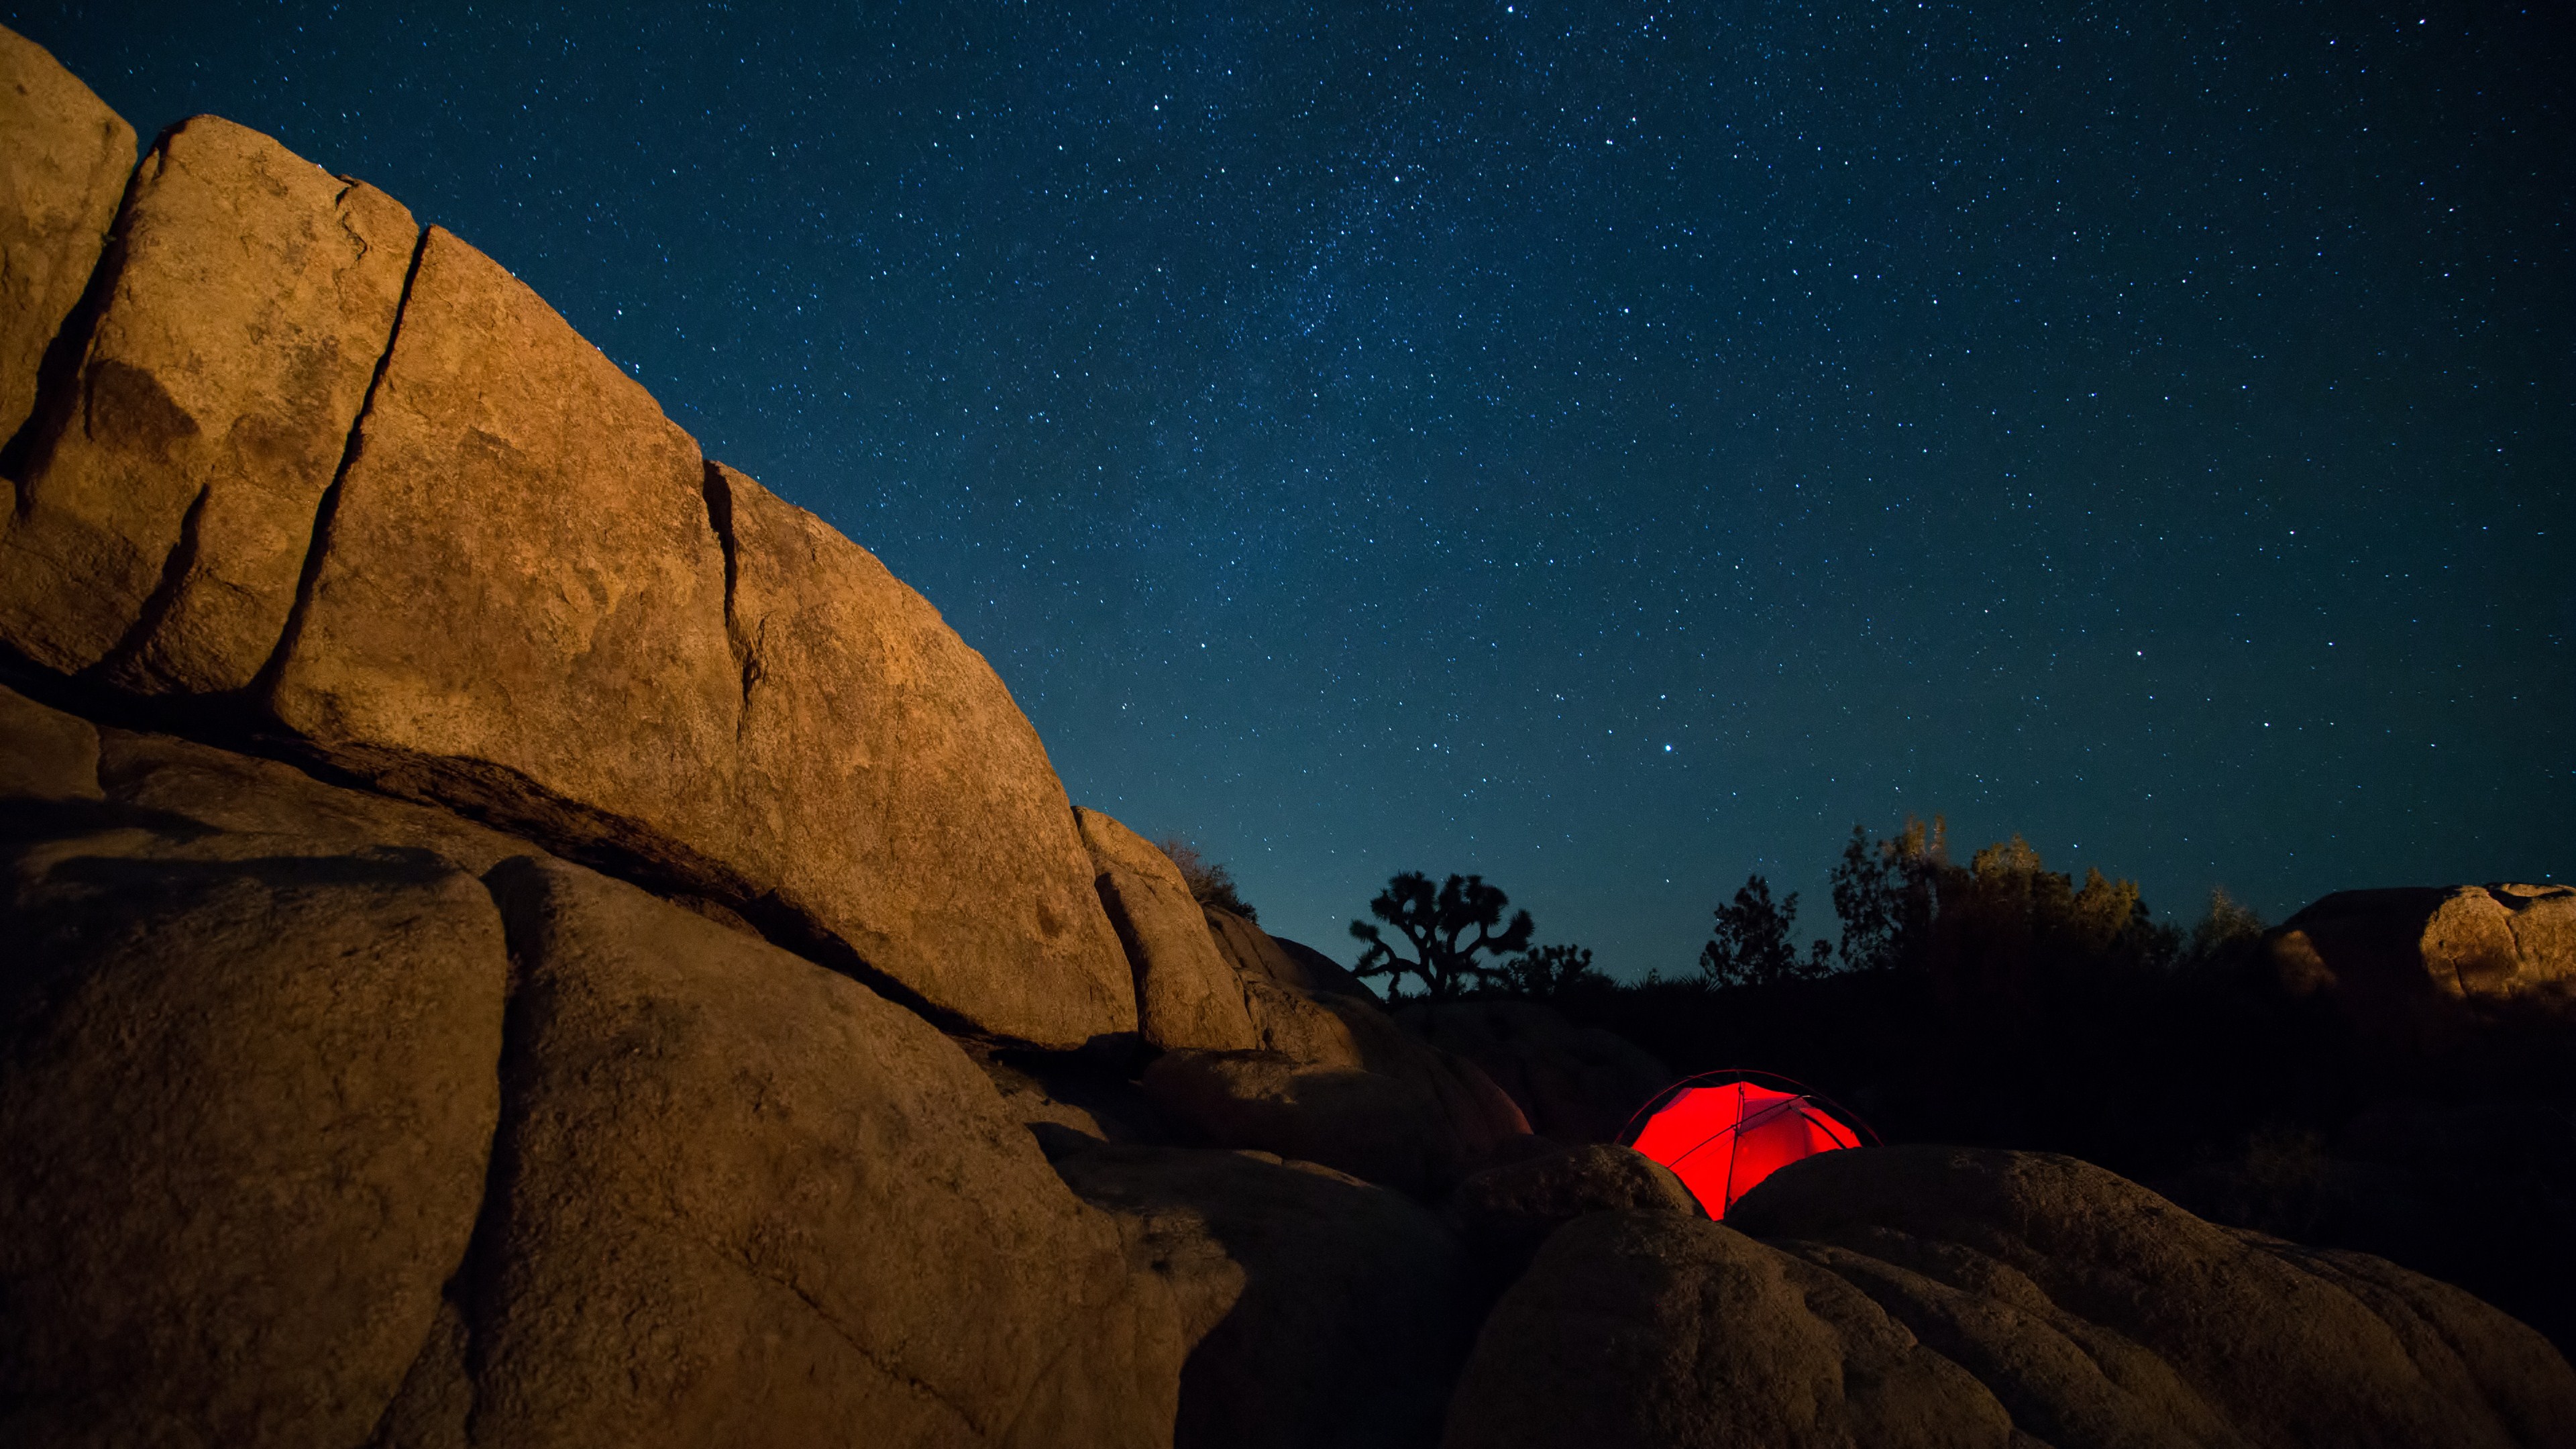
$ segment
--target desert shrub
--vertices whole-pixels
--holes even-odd
[[[1225,865],[1207,861],[1199,851],[1181,837],[1174,836],[1157,843],[1178,868],[1195,901],[1204,907],[1216,907],[1257,923],[1257,910],[1241,897],[1236,883]]]

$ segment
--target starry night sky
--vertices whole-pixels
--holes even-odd
[[[1345,925],[1392,870],[1479,871],[1618,975],[1689,973],[1712,908],[1753,870],[1806,893],[1803,927],[1830,931],[1821,877],[1852,826],[1944,811],[1964,847],[2022,831],[2054,866],[2137,877],[2162,915],[2189,921],[2219,883],[2272,919],[2342,886],[2576,877],[2576,156],[2567,7],[2017,6],[1292,5],[253,5],[0,4],[144,133],[199,110],[231,116],[453,228],[530,282],[706,445],[878,553],[991,659],[1039,728],[1074,798],[1229,861],[1269,927],[1349,959]]]

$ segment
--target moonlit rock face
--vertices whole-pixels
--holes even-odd
[[[136,693],[216,694],[245,688],[268,662],[289,619],[321,500],[332,483],[393,326],[419,233],[410,212],[374,187],[328,174],[265,136],[216,117],[196,117],[164,135],[142,161],[98,286],[103,306],[81,348],[75,380],[38,432],[21,483],[23,502],[0,575],[0,618],[33,657],[65,673],[99,666]]]
[[[134,130],[40,46],[4,27],[0,29],[0,174],[0,440],[16,432],[36,404],[39,368],[48,347],[80,298],[99,256],[135,158]]]

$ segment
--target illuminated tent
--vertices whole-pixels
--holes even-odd
[[[1713,1218],[1721,1218],[1745,1192],[1782,1166],[1815,1154],[1860,1146],[1867,1129],[1856,1118],[1795,1082],[1761,1073],[1722,1072],[1693,1077],[1668,1088],[1633,1117],[1626,1144],[1675,1172]]]

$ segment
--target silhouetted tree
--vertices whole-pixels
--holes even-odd
[[[1257,911],[1239,895],[1237,885],[1226,866],[1206,861],[1200,852],[1182,838],[1173,835],[1158,843],[1159,847],[1176,865],[1197,904],[1223,909],[1257,924]]]
[[[1519,911],[1499,935],[1494,931],[1508,902],[1507,896],[1475,875],[1451,875],[1436,889],[1425,874],[1405,871],[1390,878],[1387,888],[1369,903],[1372,913],[1399,932],[1415,953],[1408,961],[1383,939],[1378,927],[1354,920],[1350,934],[1367,945],[1353,971],[1360,977],[1388,977],[1387,999],[1399,1000],[1404,975],[1420,977],[1427,997],[1440,1000],[1504,978],[1504,971],[1478,957],[1501,958],[1526,950],[1535,927],[1528,911]]]
[[[1872,842],[1858,823],[1830,875],[1832,901],[1841,926],[1840,957],[1845,970],[1882,969],[1921,964],[1928,951],[1942,873],[1949,869],[1944,820],[1937,816],[1929,828],[1913,817],[1896,837]]]
[[[1699,965],[1703,976],[1714,986],[1759,985],[1823,975],[1830,967],[1830,946],[1820,938],[1803,960],[1791,939],[1799,896],[1793,891],[1775,906],[1766,878],[1754,873],[1736,893],[1732,904],[1716,907],[1713,939],[1703,947]]]
[[[1551,944],[1533,949],[1503,966],[1504,988],[1513,995],[1539,1001],[1561,1000],[1570,996],[1614,990],[1617,984],[1592,965],[1593,954],[1588,948],[1567,944]]]

